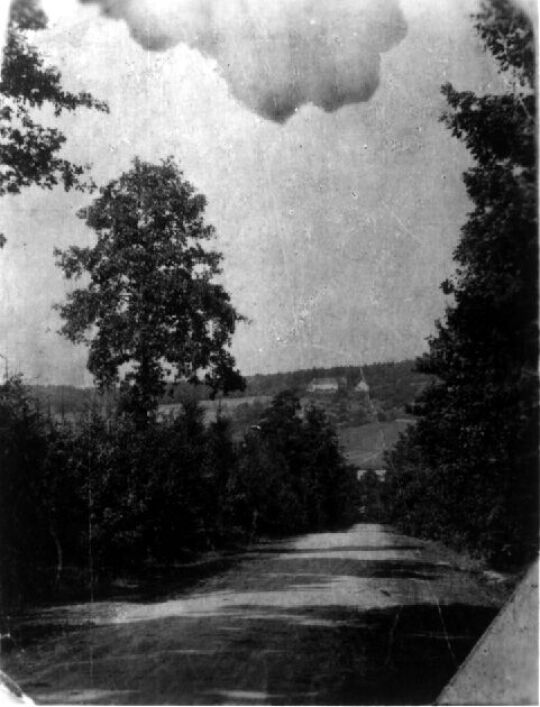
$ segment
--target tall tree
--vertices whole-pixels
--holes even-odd
[[[38,109],[49,106],[57,117],[64,111],[73,111],[80,107],[92,108],[103,111],[108,111],[106,104],[93,98],[89,93],[72,93],[62,88],[61,75],[55,68],[47,67],[37,51],[28,41],[28,32],[44,29],[47,23],[46,17],[35,0],[15,0],[11,7],[7,39],[4,51],[0,83],[0,195],[19,193],[23,188],[33,185],[49,189],[61,182],[66,190],[73,188],[84,189],[93,184],[85,175],[86,167],[69,161],[61,156],[61,150],[67,138],[58,128],[42,126],[36,119]],[[0,245],[5,242],[1,236]]]
[[[435,375],[438,381],[423,394],[420,422],[398,446],[389,459],[394,470],[394,519],[416,532],[425,532],[459,540],[501,562],[531,556],[537,545],[538,339],[537,316],[538,290],[535,61],[533,28],[528,16],[511,0],[485,1],[475,18],[477,31],[503,72],[508,90],[501,94],[477,95],[446,85],[442,89],[450,107],[442,119],[456,137],[464,141],[476,163],[463,176],[473,207],[454,254],[459,268],[441,287],[453,300],[429,345],[429,353],[417,363],[420,371]]]
[[[155,165],[135,159],[132,168],[100,190],[100,197],[78,214],[97,234],[96,246],[86,248],[72,247],[65,251],[56,251],[57,262],[68,279],[88,275],[89,285],[72,292],[59,310],[65,322],[61,332],[74,343],[85,342],[90,348],[88,367],[101,388],[107,388],[122,379],[128,407],[143,420],[162,394],[167,379],[173,378],[206,383],[215,391],[228,392],[245,384],[228,349],[237,323],[242,318],[231,304],[229,294],[214,278],[220,274],[221,253],[204,247],[215,235],[214,227],[204,223],[205,197],[195,191],[171,157]]]

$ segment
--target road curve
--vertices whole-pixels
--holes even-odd
[[[150,600],[141,597],[62,606],[43,611],[31,620],[43,627],[43,635],[3,661],[3,667],[37,703],[90,704],[431,704],[497,612],[497,603],[472,575],[451,566],[421,541],[400,535],[381,525],[359,524],[346,532],[318,533],[281,541],[260,543],[238,557],[229,569],[205,580],[189,591],[168,587],[166,595]]]

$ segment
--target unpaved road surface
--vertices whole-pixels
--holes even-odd
[[[469,573],[453,567],[420,541],[395,534],[383,525],[359,524],[347,532],[313,534],[273,543],[260,543],[238,557],[233,566],[187,590],[168,587],[168,594],[148,601],[143,596],[50,608],[26,619],[28,626],[42,627],[41,634],[2,660],[3,667],[37,703],[162,704],[414,704],[432,702],[494,616],[499,606],[488,590]]]

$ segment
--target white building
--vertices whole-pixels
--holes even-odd
[[[324,393],[329,394],[337,392],[339,389],[339,385],[338,381],[334,378],[314,378],[310,383],[307,388],[307,392],[312,393]]]
[[[355,387],[355,391],[356,393],[360,393],[365,395],[369,395],[369,386],[366,382],[366,381],[362,379],[358,383]]]

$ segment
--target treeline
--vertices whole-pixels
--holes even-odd
[[[474,17],[476,30],[505,77],[506,93],[478,95],[446,85],[441,89],[449,105],[442,122],[468,147],[474,161],[463,177],[472,205],[454,253],[457,270],[440,288],[452,299],[429,344],[429,351],[418,363],[418,368],[436,381],[424,391],[418,404],[419,418],[387,458],[389,469],[387,503],[390,519],[405,532],[439,539],[480,554],[501,567],[532,561],[538,554],[538,468],[539,428],[538,371],[538,211],[535,31],[529,14],[510,0],[484,2]]]
[[[362,367],[354,366],[343,366],[327,368],[317,368],[270,374],[258,374],[246,377],[246,387],[244,391],[231,393],[231,397],[260,396],[274,396],[285,390],[295,390],[300,396],[305,392],[310,382],[315,378],[327,377],[345,380],[347,388],[351,390],[361,379],[363,373],[370,387],[371,398],[380,401],[384,408],[403,408],[414,400],[432,378],[415,370],[415,363],[412,359],[398,362],[373,363]],[[40,403],[44,412],[49,411],[56,416],[85,413],[91,408],[106,412],[116,405],[118,400],[118,393],[113,390],[103,396],[94,388],[78,388],[71,386],[36,386],[31,387],[32,394]],[[182,403],[187,400],[208,400],[211,395],[211,389],[203,384],[194,386],[186,382],[168,385],[159,401],[161,404],[174,403]]]
[[[96,388],[92,387],[82,388],[66,385],[33,385],[28,387],[28,390],[41,412],[46,415],[64,416],[86,414],[90,410],[101,410],[106,414],[114,409],[118,402],[118,394],[114,389],[106,392],[101,392]]]
[[[100,391],[95,387],[86,387],[82,388],[69,385],[32,385],[27,388],[44,414],[50,414],[60,418],[78,416],[82,414],[87,414],[91,409],[108,417],[117,406],[120,398],[120,394],[117,388],[112,387],[105,391]],[[168,386],[158,403],[165,404],[196,400],[208,400],[211,395],[211,389],[203,384],[195,386],[182,381]]]
[[[88,416],[78,425],[62,425],[42,413],[19,379],[12,379],[0,387],[0,493],[1,605],[5,608],[29,600],[50,597],[74,584],[80,589],[104,580],[108,573],[173,562],[191,553],[228,546],[262,535],[288,534],[345,526],[354,521],[357,508],[355,473],[341,457],[336,436],[322,411],[312,407],[300,418],[298,398],[286,392],[277,396],[256,425],[237,443],[233,442],[228,420],[221,418],[207,427],[203,423],[203,413],[197,403],[186,404],[183,416],[163,422],[150,419],[144,429],[135,426],[133,418],[123,415],[105,421],[101,415]]]
[[[383,403],[385,407],[403,407],[414,400],[417,395],[431,380],[430,376],[420,373],[416,370],[414,360],[406,360],[398,362],[384,362],[374,363],[363,366],[338,366],[327,368],[315,368],[275,374],[258,374],[247,378],[246,395],[274,395],[282,389],[291,389],[304,393],[312,380],[320,378],[334,378],[344,383],[347,390],[351,390],[364,377],[370,389],[371,397]]]

